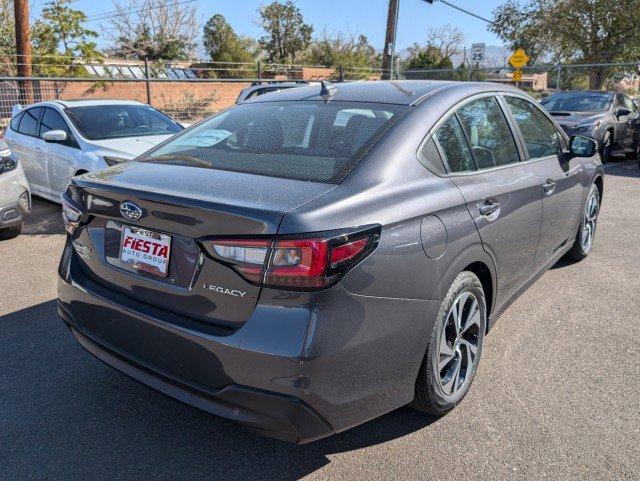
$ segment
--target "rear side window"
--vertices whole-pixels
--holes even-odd
[[[562,137],[551,120],[537,107],[529,101],[520,98],[512,97],[504,97],[513,114],[524,139],[528,153],[530,159],[540,158],[555,155],[561,154],[562,150]]]
[[[437,130],[435,136],[443,151],[448,166],[449,172],[455,173],[475,170],[473,159],[466,140],[465,135],[456,116],[452,115]]]
[[[19,125],[18,132],[25,135],[36,137],[38,134],[38,122],[40,115],[42,111],[42,107],[36,107],[28,109],[24,113],[22,119]]]
[[[167,163],[318,182],[339,183],[359,160],[364,152],[390,127],[391,123],[410,108],[405,106],[369,103],[296,101],[241,104],[202,123],[147,154],[141,161],[146,162]]]
[[[486,97],[471,102],[461,107],[456,114],[469,142],[474,159],[479,169],[505,165],[519,162],[520,160],[515,141],[500,105],[495,97]]]

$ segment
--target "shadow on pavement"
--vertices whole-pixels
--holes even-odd
[[[298,479],[315,471],[330,462],[328,455],[383,443],[426,427],[435,421],[406,407],[348,431],[307,445],[297,446],[253,434],[236,425],[181,403],[143,386],[99,362],[78,345],[57,315],[55,299],[0,317],[0,357],[2,361],[0,409],[0,464],[7,479],[146,479],[150,478],[185,479]]]
[[[608,163],[604,165],[605,173],[605,200],[606,198],[606,176],[608,175],[626,177],[636,178],[640,178],[640,170],[639,165],[637,160],[633,160],[631,161],[624,161]]]
[[[64,234],[65,230],[61,215],[61,210],[58,204],[36,197],[32,197],[32,211],[27,221],[22,235],[43,235]]]

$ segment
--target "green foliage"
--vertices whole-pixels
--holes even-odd
[[[634,61],[640,52],[640,37],[637,32],[640,21],[640,9],[636,0],[510,0],[494,12],[495,22],[491,29],[513,48],[520,47],[524,48],[534,61],[544,55],[550,56],[557,61],[580,63],[600,63]],[[589,72],[589,88],[601,88],[606,77],[601,67],[592,67]]]
[[[302,54],[301,59],[303,63],[336,68],[336,72],[342,68],[350,79],[367,78],[373,74],[372,68],[379,61],[375,50],[365,35],[345,35],[341,33],[332,36],[325,33],[320,39],[312,42],[307,50]]]
[[[295,62],[298,55],[309,47],[314,27],[305,23],[301,11],[291,0],[282,3],[275,1],[268,5],[260,7],[259,11],[260,19],[258,23],[267,32],[259,41],[260,47],[267,53],[269,61],[282,63]]]
[[[406,70],[433,69],[453,69],[453,65],[451,59],[444,56],[440,50],[434,46],[430,45],[423,47],[416,43],[414,43],[409,49],[409,55],[403,64],[403,69]]]
[[[247,48],[246,42],[243,42],[233,30],[223,15],[217,14],[210,18],[204,26],[203,37],[203,41],[204,47],[213,62],[253,62],[253,55]]]
[[[15,30],[14,21],[13,0],[0,0],[0,75],[14,75],[15,43]]]
[[[47,76],[86,76],[87,72],[84,68],[75,65],[73,60],[80,59],[87,61],[101,61],[101,56],[93,39],[97,37],[97,33],[82,26],[87,18],[83,11],[73,9],[71,5],[75,0],[51,0],[43,7],[42,18],[36,21],[31,28],[31,35],[33,50],[33,74]]]
[[[250,39],[240,37],[236,34],[223,15],[217,14],[210,18],[204,26],[203,37],[203,43],[205,50],[213,62],[219,62],[232,64],[237,63],[255,63],[255,58],[252,52],[255,47]],[[255,76],[255,69],[253,66],[239,65],[234,67],[233,65],[216,65],[216,70],[203,70],[207,77],[242,77]],[[206,64],[201,65],[206,68]]]

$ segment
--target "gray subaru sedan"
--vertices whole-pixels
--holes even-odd
[[[141,382],[189,404],[280,439],[304,443],[341,431],[409,403],[429,415],[443,415],[457,405],[469,390],[482,353],[486,333],[509,304],[562,256],[581,261],[592,249],[603,190],[603,171],[594,140],[578,136],[568,138],[555,121],[521,90],[497,84],[413,81],[380,81],[311,86],[263,95],[229,109],[193,126],[133,161],[74,178],[64,196],[63,215],[68,235],[59,270],[59,313],[81,345],[97,358]]]

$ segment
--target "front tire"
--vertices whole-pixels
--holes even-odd
[[[417,377],[413,407],[430,415],[441,416],[453,409],[465,397],[473,380],[481,355],[486,326],[487,310],[485,296],[481,283],[476,275],[468,271],[463,271],[455,279],[444,299],[432,330],[428,346]]]
[[[567,253],[567,258],[576,261],[580,261],[586,258],[589,254],[592,248],[595,237],[597,222],[600,206],[600,193],[596,185],[592,184],[590,188],[586,203],[583,209],[583,213],[579,228],[573,246]]]
[[[6,240],[17,237],[23,230],[24,224],[22,223],[11,227],[0,229],[0,240]]]

